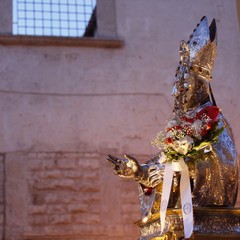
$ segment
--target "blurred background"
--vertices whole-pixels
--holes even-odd
[[[240,1],[236,0],[167,0],[118,0],[79,1],[75,0],[1,0],[0,9],[0,158],[0,237],[10,240],[36,239],[127,240],[137,239],[139,235],[138,227],[133,223],[140,219],[140,213],[137,186],[135,182],[123,180],[114,175],[111,166],[106,160],[107,153],[121,157],[124,153],[133,154],[142,164],[159,151],[150,144],[158,132],[164,129],[166,122],[171,117],[173,106],[173,99],[171,95],[175,72],[179,59],[179,44],[181,40],[187,40],[201,18],[207,16],[210,23],[215,17],[218,30],[218,52],[211,85],[218,105],[232,126],[238,150],[240,153],[240,78]]]

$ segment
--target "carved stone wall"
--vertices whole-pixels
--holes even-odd
[[[107,177],[101,174],[106,172],[106,170],[102,171],[99,160],[105,157],[97,154],[79,153],[41,153],[13,154],[9,154],[6,159],[7,178],[6,185],[7,219],[5,230],[5,239],[12,239],[80,239],[106,239],[109,237],[120,239],[131,233],[131,237],[136,231],[131,221],[139,217],[136,203],[137,198],[133,193],[133,187],[128,185],[127,189],[123,186],[118,186],[121,190],[120,199],[116,199],[114,203],[110,202],[115,198],[107,195],[109,191],[107,188],[113,188],[110,194],[114,195],[116,192],[111,184],[105,182]],[[109,212],[107,207],[114,204],[116,209]],[[120,220],[115,225],[113,221],[117,221],[117,213]]]

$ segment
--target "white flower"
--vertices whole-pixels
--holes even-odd
[[[174,150],[183,155],[186,155],[190,149],[191,149],[194,142],[192,138],[188,136],[185,136],[185,137],[179,140],[174,141],[172,145],[171,145]]]
[[[171,131],[167,131],[169,132],[166,132],[165,137],[166,135],[166,138],[174,136],[174,133]]]
[[[198,119],[195,121],[194,122],[192,125],[192,129],[197,131],[201,129],[202,123],[202,121]]]
[[[192,131],[193,129],[194,135],[194,136],[200,140],[202,138],[201,136],[201,132],[202,126],[203,124],[201,120],[196,120],[191,126]]]
[[[177,121],[176,120],[172,120],[167,123],[167,128],[171,128],[177,125]]]

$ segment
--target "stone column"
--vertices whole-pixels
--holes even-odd
[[[97,37],[106,38],[116,38],[117,36],[116,17],[115,0],[98,0],[97,3]]]
[[[12,32],[12,8],[13,6],[12,1],[8,0],[1,0],[0,3],[0,33],[3,34],[11,34]]]

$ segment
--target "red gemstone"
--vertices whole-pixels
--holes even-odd
[[[153,188],[149,187],[150,188],[145,188],[144,190],[144,194],[148,196],[152,194]]]

